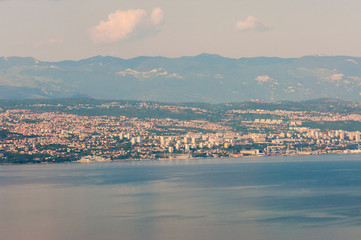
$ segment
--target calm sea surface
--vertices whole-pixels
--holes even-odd
[[[145,240],[240,240],[302,240],[306,239],[329,240],[361,240],[361,154],[355,155],[341,155],[224,159],[116,162],[84,164],[27,165],[0,166],[0,238],[6,240]]]

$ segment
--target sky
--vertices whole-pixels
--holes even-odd
[[[265,56],[272,57],[299,57],[307,55],[338,55],[361,56],[361,1],[357,0],[201,0],[184,0],[180,1],[164,0],[0,0],[0,56],[29,56],[45,61],[58,61],[68,59],[77,60],[99,55],[129,58],[140,56],[160,56],[169,57],[192,56],[204,53],[216,54],[233,58]]]

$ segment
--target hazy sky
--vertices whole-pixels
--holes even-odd
[[[0,0],[0,56],[30,56],[43,60],[81,59],[96,55],[110,55],[125,58],[140,56],[159,56],[174,57],[204,53],[215,53],[232,58],[263,56],[296,57],[307,55],[342,55],[361,56],[361,0],[216,0],[184,0],[180,1],[164,0]]]

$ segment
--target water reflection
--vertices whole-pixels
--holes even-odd
[[[361,162],[360,155],[342,155],[272,159],[252,159],[210,160],[129,162],[92,164],[87,165],[70,164],[28,166],[0,166],[0,230],[3,239],[13,240],[32,239],[45,240],[56,239],[115,239],[155,239],[251,239],[295,239],[359,239],[361,235]]]

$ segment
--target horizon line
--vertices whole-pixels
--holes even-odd
[[[130,60],[138,58],[163,58],[170,59],[189,58],[202,56],[206,55],[207,56],[214,56],[223,58],[228,59],[236,60],[243,59],[267,58],[292,59],[300,59],[306,57],[344,57],[357,58],[361,58],[361,56],[339,55],[316,54],[312,55],[305,55],[298,57],[291,57],[269,56],[264,56],[246,57],[242,57],[236,58],[232,57],[228,57],[215,53],[204,53],[206,52],[195,55],[184,55],[176,57],[169,57],[158,55],[141,55],[133,57],[127,58],[111,55],[101,55],[101,54],[83,58],[78,59],[74,59],[50,60],[41,60],[38,58],[31,56],[0,56],[0,58],[7,60],[9,58],[30,58],[36,61],[45,62],[52,62],[75,61],[80,61],[99,57],[106,58],[113,58],[125,60]]]

